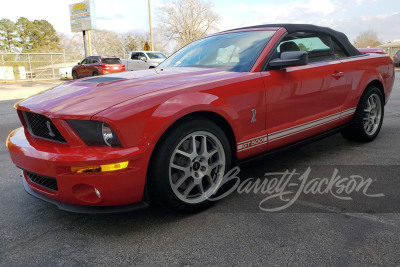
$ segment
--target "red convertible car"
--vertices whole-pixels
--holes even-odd
[[[130,210],[152,203],[181,212],[189,212],[201,210],[210,204],[209,198],[216,193],[226,172],[238,162],[338,132],[348,139],[366,142],[374,140],[380,131],[384,115],[384,107],[391,92],[394,80],[394,66],[389,56],[378,53],[363,53],[353,47],[344,34],[331,29],[312,25],[286,24],[256,26],[222,32],[194,41],[171,56],[155,69],[109,75],[67,82],[55,88],[24,100],[15,105],[23,127],[15,130],[8,137],[7,144],[13,162],[22,170],[24,188],[32,195],[55,204],[61,209],[79,212],[109,212]]]

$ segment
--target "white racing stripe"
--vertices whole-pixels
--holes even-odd
[[[335,113],[312,121],[304,123],[281,130],[268,134],[257,137],[244,141],[237,143],[238,152],[244,151],[253,148],[278,140],[297,134],[303,132],[331,123],[341,118],[349,116],[354,114],[356,108],[351,108],[341,112]]]
[[[271,141],[275,139],[279,139],[283,136],[285,136],[292,135],[305,130],[305,129],[309,129],[317,127],[322,125],[336,120],[340,118],[340,113],[332,115],[331,115],[314,121],[296,126],[295,127],[290,129],[286,129],[282,131],[272,133],[268,136]]]

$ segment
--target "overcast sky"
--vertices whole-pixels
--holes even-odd
[[[382,42],[387,42],[400,38],[400,0],[273,0],[212,0],[216,11],[222,18],[218,29],[223,30],[244,26],[271,23],[309,23],[327,26],[346,33],[351,41],[361,32],[372,29],[377,32]],[[95,0],[96,10],[97,28],[121,32],[125,32],[133,30],[148,30],[148,0]],[[77,0],[17,0],[9,1],[4,0],[0,13],[0,18],[8,18],[14,21],[23,16],[31,20],[38,19],[45,19],[52,23],[56,30],[61,32],[70,33],[69,14],[68,5],[81,1]],[[164,0],[152,0],[153,12],[153,23],[157,24],[156,17],[157,7],[165,2]]]

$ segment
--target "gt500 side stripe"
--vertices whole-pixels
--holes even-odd
[[[341,112],[335,113],[312,121],[304,123],[281,130],[265,135],[264,135],[240,142],[237,144],[237,148],[238,152],[244,151],[246,150],[278,140],[306,131],[335,121],[341,118],[349,116],[354,114],[356,108],[351,108]]]

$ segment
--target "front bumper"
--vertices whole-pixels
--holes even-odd
[[[31,188],[28,184],[26,179],[22,173],[21,177],[23,177],[22,181],[25,191],[29,194],[37,198],[55,205],[60,209],[65,211],[78,213],[91,214],[98,214],[113,213],[124,212],[143,209],[149,207],[149,205],[147,202],[143,201],[136,203],[117,206],[88,206],[71,204],[59,201],[55,199],[50,198],[45,195],[38,193]]]
[[[92,212],[99,213],[114,211],[123,211],[134,208],[125,205],[143,202],[147,167],[150,156],[150,147],[142,149],[137,147],[131,148],[92,147],[84,146],[72,146],[36,138],[25,132],[24,128],[20,128],[13,131],[7,139],[7,145],[13,162],[23,170],[24,185],[27,192],[41,199],[55,204],[61,209],[70,211],[90,213]],[[129,160],[128,168],[121,170],[108,172],[76,173],[71,173],[71,166],[78,166],[99,165],[116,163]],[[56,178],[58,190],[52,190],[32,181],[28,176],[27,172],[37,174],[42,176]],[[95,193],[96,188],[99,194]],[[79,208],[77,206],[87,206]]]

